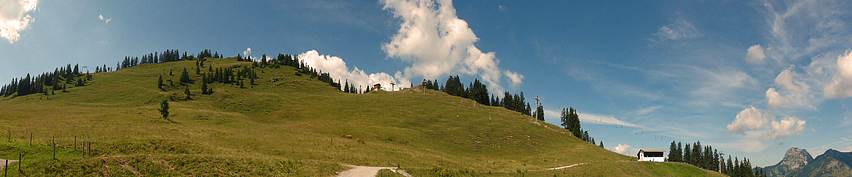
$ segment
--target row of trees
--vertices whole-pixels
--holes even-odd
[[[75,64],[72,69],[71,64],[69,64],[65,67],[58,67],[52,72],[46,72],[36,76],[32,76],[29,74],[22,78],[13,78],[11,82],[0,87],[0,96],[8,97],[9,96],[21,96],[40,93],[45,95],[50,94],[54,94],[54,90],[65,90],[68,84],[73,84],[76,86],[84,86],[86,82],[92,79],[91,75],[88,71],[84,74],[79,70],[79,65]]]
[[[681,162],[693,165],[708,170],[717,171],[729,176],[744,177],[763,177],[767,174],[760,168],[753,169],[750,162],[747,158],[743,158],[741,162],[738,157],[733,157],[729,156],[726,161],[724,154],[720,153],[711,146],[702,146],[700,141],[682,146],[681,142],[672,141],[669,152],[668,161],[673,162]]]
[[[168,49],[161,53],[157,52],[150,53],[146,55],[142,55],[141,57],[133,57],[127,56],[121,61],[116,64],[116,71],[121,69],[139,65],[140,64],[148,64],[168,62],[178,61],[185,60],[193,60],[197,58],[192,55],[188,55],[186,51],[181,55],[179,50],[175,49],[174,50]],[[213,58],[220,58],[224,56],[218,54],[218,52],[212,53],[210,49],[203,49],[197,56],[198,59]],[[112,69],[107,70],[105,65],[103,68],[97,68],[98,70],[109,71]]]
[[[471,99],[481,104],[493,106],[499,106],[530,116],[533,114],[529,103],[525,102],[524,92],[514,95],[509,92],[504,92],[503,98],[501,99],[489,93],[486,85],[485,85],[477,79],[470,83],[467,89],[462,83],[458,75],[455,76],[451,76],[447,79],[446,84],[442,86],[437,80],[433,81],[427,79],[423,84],[425,88],[434,90],[444,92],[450,95]],[[543,120],[543,111],[541,111],[541,115],[537,115],[536,117],[541,117],[540,120]]]

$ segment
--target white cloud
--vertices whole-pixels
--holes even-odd
[[[524,78],[524,76],[516,72],[508,71],[510,70],[505,70],[505,75],[508,77],[511,84],[511,87],[516,88],[521,84],[523,83],[522,81]]]
[[[789,102],[789,99],[780,95],[775,89],[776,88],[769,88],[766,92],[766,98],[767,104],[770,109],[770,110],[774,110],[779,106],[788,102]]]
[[[852,96],[852,52],[846,52],[846,55],[839,55],[836,63],[838,72],[833,76],[831,83],[827,85],[824,89],[824,96],[827,98],[844,98]]]
[[[28,13],[35,10],[39,0],[6,0],[4,1],[0,1],[0,37],[4,38],[10,42],[8,43],[12,43],[18,40],[20,36],[19,32],[27,28],[29,24],[35,20]]]
[[[631,155],[626,153],[630,152],[629,151],[631,146],[630,146],[626,144],[619,144],[613,148],[613,152],[620,153],[620,154]]]
[[[780,139],[785,138],[795,134],[800,135],[803,133],[805,125],[806,125],[806,121],[793,117],[789,117],[780,121],[781,122],[775,121],[771,122],[769,131],[767,131],[763,138]]]
[[[728,132],[734,132],[740,134],[745,134],[744,132],[748,130],[755,130],[763,128],[769,122],[769,118],[760,110],[754,107],[750,107],[743,110],[737,114],[735,119],[732,123],[727,125]]]
[[[396,90],[400,90],[402,85],[395,81],[394,77],[386,73],[375,73],[369,74],[355,67],[350,71],[343,59],[336,56],[321,55],[315,50],[311,50],[296,56],[307,65],[319,71],[317,72],[329,73],[329,76],[343,84],[347,82],[357,88],[362,90],[377,83],[381,84],[384,90],[391,90],[393,86]],[[395,87],[390,84],[392,83],[396,83]]]
[[[793,106],[800,106],[812,109],[816,109],[816,107],[810,104],[815,97],[810,92],[810,87],[807,83],[803,81],[802,76],[793,71],[793,66],[790,67],[782,71],[774,80],[774,84],[779,86],[781,89],[777,90],[774,88],[770,88],[766,93],[766,99],[769,109],[773,111],[779,107],[791,102]]]
[[[255,58],[251,56],[251,50],[252,50],[251,48],[247,48],[243,53],[243,57],[249,59],[253,61],[255,61]]]
[[[703,34],[697,30],[695,26],[690,22],[681,17],[677,17],[672,24],[667,25],[663,26],[656,32],[652,34],[658,38],[656,40],[652,39],[653,41],[657,41],[674,40],[695,38],[703,36]]]
[[[758,137],[761,141],[766,140],[773,140],[782,139],[794,135],[802,135],[806,122],[806,121],[793,117],[789,117],[780,121],[775,121],[775,116],[754,107],[750,107],[745,109],[738,113],[735,119],[731,124],[727,125],[728,132],[733,132],[741,135],[745,135],[749,139],[754,140]]]
[[[578,113],[579,118],[583,124],[584,123],[600,124],[619,125],[628,127],[632,127],[643,128],[644,126],[639,125],[620,120],[614,117],[615,116],[605,115],[601,115],[585,113]],[[558,113],[557,116],[559,115]]]
[[[106,25],[107,24],[111,21],[111,18],[104,18],[103,15],[99,15],[98,17],[100,21],[101,20],[105,21]]]
[[[467,22],[457,17],[451,0],[415,0],[411,1],[405,0],[382,0],[384,10],[389,10],[395,18],[403,20],[398,31],[392,38],[391,41],[382,45],[382,49],[386,52],[388,57],[398,59],[412,64],[403,71],[395,74],[401,82],[409,82],[410,78],[417,76],[422,76],[427,79],[434,79],[452,72],[459,72],[470,75],[478,75],[487,84],[489,89],[497,93],[502,92],[503,88],[500,84],[502,75],[507,75],[513,84],[521,84],[523,77],[514,72],[498,68],[499,61],[495,56],[495,52],[483,52],[474,45],[478,40],[472,29],[469,28]]]
[[[764,50],[759,43],[755,45],[751,46],[747,49],[747,53],[744,59],[750,63],[757,64],[762,64],[767,56],[764,54]]]

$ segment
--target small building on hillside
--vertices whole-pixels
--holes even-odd
[[[646,150],[640,149],[640,150],[637,155],[638,159],[638,161],[660,162],[664,162],[665,161],[664,154],[664,150]]]
[[[372,90],[380,90],[382,88],[381,85],[382,84],[378,84],[378,83],[374,85],[373,86]]]

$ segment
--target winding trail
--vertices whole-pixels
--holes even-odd
[[[7,163],[6,161],[7,161],[6,159],[0,159],[0,169],[3,169],[4,167]],[[9,163],[19,162],[17,161],[19,160],[8,160],[8,162]]]
[[[337,177],[373,177],[377,176],[377,175],[380,170],[387,169],[400,174],[407,177],[412,177],[411,175],[402,170],[398,169],[395,167],[381,167],[365,166],[343,165],[348,167],[352,167],[352,169],[342,172],[337,175]]]

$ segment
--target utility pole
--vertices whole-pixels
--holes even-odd
[[[426,82],[425,77],[422,82],[421,86],[424,92],[425,95],[426,93],[426,89],[425,84]]]

